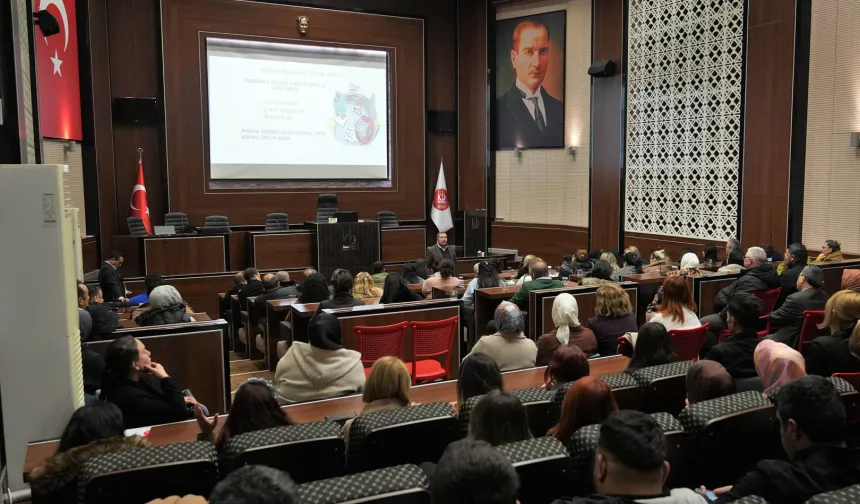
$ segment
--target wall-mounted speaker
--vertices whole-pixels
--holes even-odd
[[[593,63],[588,70],[588,74],[593,77],[599,78],[615,76],[616,65],[613,61],[609,60],[601,60]]]
[[[113,99],[112,112],[114,122],[128,124],[147,124],[156,122],[158,118],[158,106],[156,98],[146,98],[118,97]]]
[[[457,130],[457,120],[456,113],[452,111],[444,111],[430,110],[428,113],[428,130],[438,135],[444,135],[455,134]]]

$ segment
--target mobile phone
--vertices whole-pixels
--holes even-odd
[[[183,389],[182,392],[183,396],[188,397],[194,396],[193,395],[189,389]]]
[[[705,494],[706,499],[711,502],[715,502],[717,500],[717,496],[715,494],[712,490],[707,490]]]

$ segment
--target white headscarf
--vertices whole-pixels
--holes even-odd
[[[698,268],[700,264],[698,257],[695,253],[690,252],[685,254],[684,254],[680,262],[680,270]]]
[[[574,297],[568,293],[561,293],[554,299],[552,310],[552,320],[557,329],[556,336],[559,342],[563,345],[567,345],[569,340],[570,332],[569,327],[579,327],[580,323],[578,319],[578,306]]]

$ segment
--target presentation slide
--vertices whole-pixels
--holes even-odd
[[[268,179],[289,180],[389,180],[388,91],[388,65],[386,52],[365,50],[208,38],[207,43],[208,99],[211,179],[250,180]]]

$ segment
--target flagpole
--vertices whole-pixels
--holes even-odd
[[[138,148],[139,158],[139,163],[142,163],[142,158],[143,148]]]

